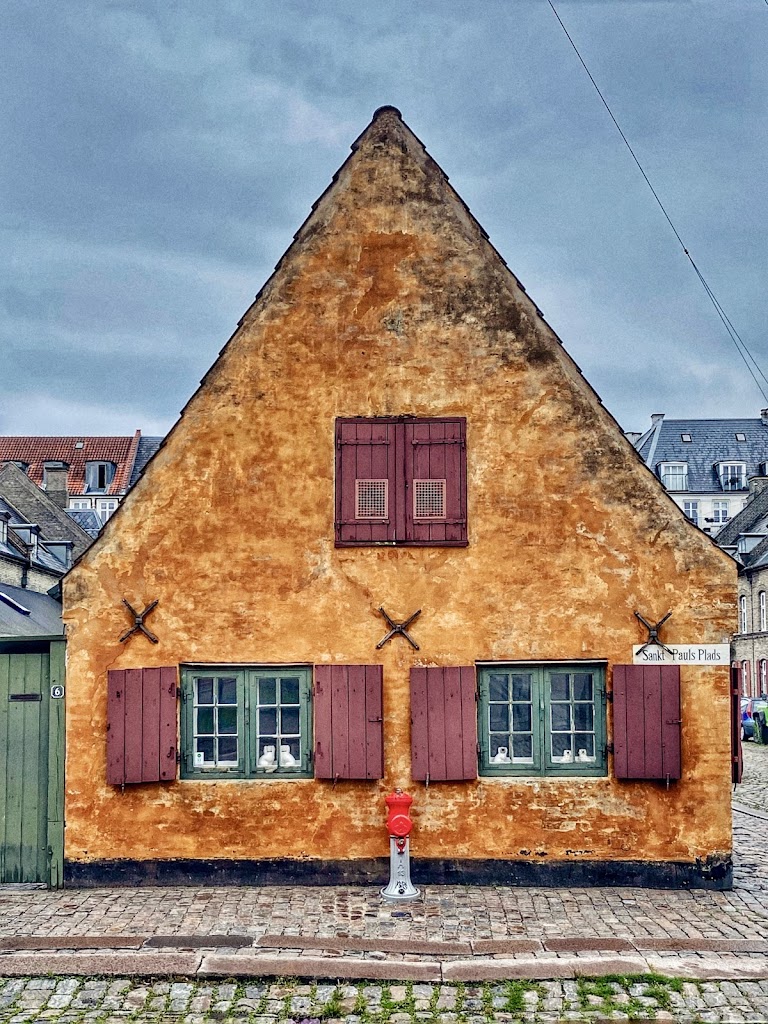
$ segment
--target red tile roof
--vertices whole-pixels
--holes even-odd
[[[101,437],[85,436],[58,437],[36,436],[0,436],[0,462],[23,462],[29,466],[28,475],[38,486],[42,485],[44,462],[59,461],[69,464],[68,489],[70,496],[85,493],[85,463],[95,461],[107,461],[116,464],[115,476],[106,494],[123,494],[127,489],[141,432],[137,430],[134,436]]]

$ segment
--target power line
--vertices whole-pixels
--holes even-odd
[[[618,132],[663,214],[707,294],[732,341],[764,400],[768,403],[768,395],[755,374],[750,361],[768,386],[768,380],[746,344],[728,317],[702,273],[695,262],[624,132],[618,122],[573,39],[555,7],[552,0],[547,1]]]

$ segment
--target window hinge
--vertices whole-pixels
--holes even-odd
[[[177,751],[175,759],[176,760],[176,764],[181,764],[181,756],[180,752]]]
[[[176,687],[176,695],[177,699],[184,699],[183,696],[182,691],[180,687]]]
[[[607,744],[605,749],[606,753],[614,754],[614,744],[611,742]]]

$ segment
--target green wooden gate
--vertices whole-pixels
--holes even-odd
[[[64,700],[64,642],[26,643],[0,644],[0,883],[44,882],[53,887],[61,887],[63,863]]]

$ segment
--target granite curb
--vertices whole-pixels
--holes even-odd
[[[705,981],[747,981],[768,979],[768,956],[755,960],[728,961],[718,956],[668,957],[629,955],[562,956],[554,959],[519,957],[512,959],[475,957],[467,960],[449,960],[387,961],[337,957],[264,956],[255,950],[246,955],[196,952],[109,953],[104,951],[86,953],[6,952],[0,955],[0,977],[74,976],[167,977],[196,979],[292,977],[320,979],[437,982],[453,983],[528,979],[539,980],[651,974]]]
[[[225,950],[228,954],[235,950],[241,955],[256,955],[267,950],[286,953],[312,951],[330,954],[326,960],[347,952],[415,955],[437,960],[444,957],[471,958],[526,954],[619,953],[644,955],[648,953],[689,954],[721,953],[768,954],[768,939],[722,938],[623,937],[594,935],[527,938],[512,936],[495,939],[475,939],[448,941],[407,938],[274,934],[257,937],[241,934],[213,933],[209,934],[143,935],[46,936],[40,935],[0,936],[0,956],[15,951],[48,951],[72,956],[72,951],[111,950],[133,950],[146,956],[148,950],[201,951]]]

